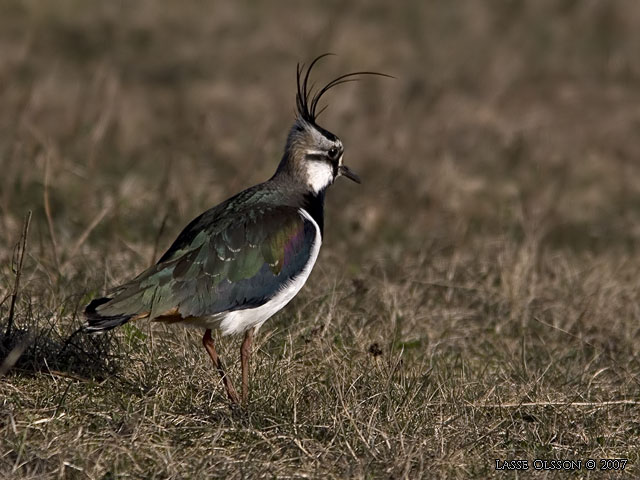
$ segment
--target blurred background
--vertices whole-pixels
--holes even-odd
[[[321,124],[338,134],[346,144],[346,159],[365,179],[363,187],[338,184],[329,195],[327,240],[332,247],[345,243],[351,255],[375,255],[382,244],[406,247],[447,239],[445,243],[473,242],[478,235],[524,235],[529,228],[555,246],[576,249],[632,248],[640,232],[638,210],[640,191],[637,133],[640,126],[639,95],[640,9],[629,2],[570,1],[406,2],[392,6],[384,2],[278,2],[265,5],[255,2],[67,2],[7,1],[0,8],[0,159],[2,172],[0,202],[2,264],[6,265],[26,211],[32,208],[36,254],[45,267],[51,267],[51,241],[43,204],[43,184],[48,171],[48,197],[59,263],[83,261],[67,258],[79,237],[98,215],[104,216],[75,254],[94,262],[134,253],[133,262],[148,263],[155,247],[151,242],[165,221],[158,248],[165,248],[189,218],[233,193],[270,176],[278,163],[294,110],[295,66],[325,52],[335,52],[315,72],[320,83],[348,71],[367,69],[392,74],[397,80],[371,78],[332,91]]]
[[[319,85],[349,71],[371,70],[393,75],[395,79],[371,77],[331,90],[319,123],[343,139],[346,163],[364,179],[360,186],[341,180],[328,193],[324,245],[314,274],[291,308],[263,328],[278,331],[261,345],[269,353],[291,338],[340,338],[328,348],[348,351],[331,368],[378,352],[404,354],[406,371],[418,378],[436,366],[442,377],[429,377],[430,399],[464,411],[470,404],[559,398],[595,401],[638,397],[639,372],[640,102],[640,2],[573,0],[411,1],[277,1],[159,1],[4,0],[0,5],[0,315],[6,319],[15,282],[16,250],[27,210],[33,211],[15,319],[16,326],[42,321],[63,340],[82,323],[78,313],[88,299],[152,264],[192,217],[244,188],[267,179],[276,169],[294,114],[296,64],[333,51],[313,72]],[[454,469],[456,451],[468,459],[465,437],[493,447],[496,456],[534,445],[542,437],[561,443],[556,430],[542,434],[537,420],[527,420],[506,437],[521,435],[521,443],[500,440],[498,424],[520,421],[509,415],[467,417],[457,412],[443,441],[432,431],[431,411],[415,405],[428,416],[412,430],[420,432],[417,451],[440,451],[440,461]],[[585,453],[620,454],[638,438],[637,406],[583,423],[583,414],[560,412],[551,423],[566,425],[566,443]],[[176,373],[185,360],[181,344],[173,349]],[[290,391],[265,384],[261,396],[267,397]],[[327,370],[328,357],[319,357],[316,366]],[[205,368],[199,351],[190,361]],[[200,349],[194,335],[190,352]],[[129,343],[126,356],[137,352]]]

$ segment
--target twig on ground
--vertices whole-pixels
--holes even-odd
[[[553,329],[557,330],[577,340],[595,350],[595,351],[603,354],[610,360],[619,368],[623,371],[628,374],[632,381],[633,381],[640,386],[640,379],[639,379],[623,365],[618,362],[612,355],[588,341],[583,338],[555,325],[548,323],[536,316],[533,316],[533,319],[538,322]]]
[[[528,402],[495,404],[473,405],[474,408],[510,408],[527,407],[550,406],[564,406],[587,407],[600,407],[616,405],[640,405],[640,400],[623,399],[621,400],[615,400],[595,402],[583,402],[561,401],[548,401]]]
[[[13,292],[12,294],[5,336],[7,340],[10,336],[13,325],[15,312],[15,307],[19,293],[19,286],[27,244],[27,239],[32,215],[32,211],[30,209],[25,217],[21,238],[19,242],[20,250],[18,253],[18,261],[16,270],[16,274]]]

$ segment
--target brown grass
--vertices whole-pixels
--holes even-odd
[[[33,212],[11,334],[0,339],[2,368],[11,369],[0,381],[0,478],[460,478],[513,477],[495,469],[495,459],[629,459],[625,473],[639,476],[640,321],[640,167],[639,6],[632,2],[518,1],[492,2],[290,2],[104,2],[11,0],[0,5],[0,332],[6,332],[25,213]],[[264,326],[257,338],[250,408],[233,415],[196,332],[142,322],[96,338],[77,333],[86,300],[145,268],[193,216],[236,191],[267,178],[275,168],[293,115],[295,63],[327,51],[338,53],[318,70],[322,78],[358,69],[378,70],[398,77],[393,81],[371,79],[333,91],[322,124],[343,138],[349,163],[365,180],[360,187],[340,181],[329,191],[325,243],[312,278],[293,303]],[[219,352],[237,379],[238,338],[219,339]],[[534,471],[523,475],[566,476],[566,472]],[[575,477],[607,475],[581,469]]]

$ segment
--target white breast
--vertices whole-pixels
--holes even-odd
[[[317,259],[321,244],[321,234],[319,226],[311,216],[303,209],[299,209],[300,215],[314,225],[316,234],[309,259],[302,271],[295,277],[288,282],[280,289],[276,295],[263,305],[255,308],[232,311],[215,317],[211,317],[207,323],[212,322],[211,326],[203,325],[207,328],[213,328],[218,325],[222,331],[223,335],[242,332],[253,327],[259,328],[263,323],[289,303],[302,287],[308,278]]]

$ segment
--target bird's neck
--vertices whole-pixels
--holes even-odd
[[[293,184],[307,191],[317,194],[324,192],[334,181],[337,171],[326,162],[310,161],[305,160],[303,151],[292,149],[286,149],[275,173],[272,179]]]
[[[268,182],[272,184],[275,190],[289,198],[289,203],[297,207],[302,208],[316,221],[322,234],[324,219],[324,203],[326,188],[316,192],[300,176],[301,172],[297,171],[294,164],[291,159],[283,158],[275,173]]]

